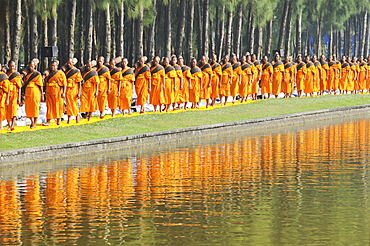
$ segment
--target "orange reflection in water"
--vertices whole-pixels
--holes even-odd
[[[112,238],[129,238],[131,228],[141,228],[134,234],[141,233],[145,237],[149,230],[157,230],[157,226],[218,226],[216,225],[204,225],[198,217],[197,212],[208,218],[212,216],[221,217],[227,213],[238,213],[238,211],[229,211],[227,202],[231,199],[242,199],[249,202],[251,207],[255,206],[257,197],[262,191],[262,184],[272,186],[283,184],[285,192],[293,191],[302,185],[301,173],[307,174],[304,182],[322,185],[320,179],[329,175],[331,170],[338,170],[349,161],[366,157],[369,153],[369,120],[361,120],[357,122],[351,122],[296,132],[272,134],[261,136],[245,136],[211,145],[206,144],[164,152],[155,153],[134,158],[110,162],[93,166],[75,167],[57,171],[51,171],[44,175],[33,175],[25,178],[24,192],[20,194],[16,180],[0,181],[0,216],[1,244],[15,244],[23,240],[31,242],[40,242],[46,239],[50,242],[77,242],[82,238],[94,238],[108,240]],[[272,192],[270,187],[263,192]]]

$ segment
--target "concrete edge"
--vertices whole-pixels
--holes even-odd
[[[177,142],[186,139],[195,139],[205,137],[202,135],[212,135],[219,134],[221,129],[228,131],[232,131],[236,129],[251,130],[258,128],[264,128],[269,127],[275,124],[295,124],[309,120],[313,121],[326,116],[331,116],[331,118],[341,117],[343,113],[350,112],[351,114],[370,109],[370,103],[364,105],[352,106],[348,107],[334,108],[282,115],[252,119],[230,122],[183,128],[131,135],[126,136],[70,143],[21,149],[2,151],[0,153],[0,165],[6,167],[40,162],[71,158],[72,157],[85,156],[91,154],[108,152],[116,150],[120,150],[136,148],[161,144],[175,141]]]

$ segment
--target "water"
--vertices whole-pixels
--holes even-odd
[[[44,168],[5,178],[0,183],[0,245],[7,245],[220,245],[369,245],[370,241],[369,135],[370,119],[329,125],[315,126],[301,131],[289,130],[279,133],[269,133],[252,136],[239,134],[197,143],[190,143],[135,155],[122,153],[108,155],[104,157],[92,156],[85,159],[69,160],[69,164],[64,166],[41,164]]]

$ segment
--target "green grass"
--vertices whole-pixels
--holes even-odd
[[[328,96],[308,98],[274,99],[266,100],[262,100],[249,104],[236,105],[231,107],[224,107],[206,111],[192,111],[173,114],[154,114],[142,115],[135,117],[123,118],[123,117],[106,120],[90,124],[28,132],[0,134],[0,151],[6,150],[73,142],[88,140],[122,136],[164,130],[226,122],[236,121],[262,117],[280,115],[301,112],[323,109],[351,106],[367,104],[370,102],[370,95],[343,95],[339,96]]]

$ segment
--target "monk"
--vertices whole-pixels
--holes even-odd
[[[176,87],[177,83],[176,81],[177,79],[177,75],[176,70],[169,64],[169,60],[166,56],[162,59],[162,63],[165,70],[165,82],[161,95],[161,103],[165,105],[164,111],[168,112],[169,109],[171,104],[174,103],[174,94],[177,93],[178,88]]]
[[[241,103],[246,102],[248,98],[249,91],[248,90],[249,86],[253,83],[253,75],[252,71],[251,66],[248,62],[247,64],[247,58],[246,56],[242,56],[241,61],[241,79],[239,83],[239,95],[241,98]]]
[[[23,87],[25,91],[25,106],[26,116],[31,119],[31,123],[30,128],[35,130],[37,121],[39,116],[40,104],[43,98],[43,82],[42,78],[41,73],[35,70],[36,65],[34,61],[30,61],[27,68],[27,73],[24,79],[24,83]]]
[[[316,55],[312,55],[311,60],[312,58],[312,62],[314,65],[315,66],[316,80],[314,84],[314,92],[316,92],[318,96],[319,95],[321,79],[322,75],[322,69],[320,61],[317,60],[317,56]]]
[[[109,63],[109,68],[111,80],[111,84],[110,89],[108,96],[108,106],[111,110],[112,114],[112,117],[115,117],[116,113],[116,109],[118,108],[118,92],[119,84],[122,79],[122,76],[121,69],[116,67],[115,64],[115,60],[111,59]]]
[[[295,70],[295,66],[292,61],[292,57],[290,56],[286,56],[284,66],[286,80],[282,82],[282,91],[284,94],[284,98],[290,98],[292,95],[293,90],[294,86]]]
[[[157,112],[159,111],[162,112],[161,102],[160,101],[160,97],[161,93],[163,93],[164,86],[166,82],[165,79],[165,71],[164,67],[159,64],[160,60],[161,59],[157,56],[153,59],[151,69],[150,68],[151,73],[151,83],[149,87],[150,95],[150,102],[154,107],[154,111]]]
[[[334,54],[333,56],[333,60],[336,64],[335,65],[335,77],[334,86],[333,91],[334,89],[334,94],[337,94],[338,89],[339,91],[339,86],[341,78],[341,62],[337,60],[336,56]],[[339,92],[340,94],[340,91]]]
[[[92,69],[92,66],[91,61],[87,61],[83,69],[84,71],[82,75],[84,82],[82,87],[81,104],[80,111],[86,113],[86,118],[87,118],[89,122],[92,115],[92,113],[96,111],[98,106],[97,103],[97,99],[99,88],[99,84],[100,82],[98,74],[95,70]]]
[[[173,55],[171,58],[170,65],[175,69],[177,76],[176,82],[176,86],[177,90],[175,91],[174,92],[174,98],[173,109],[175,110],[180,109],[180,104],[182,103],[180,99],[181,89],[182,91],[183,85],[183,75],[182,71],[181,66],[177,64],[177,59],[176,55]]]
[[[336,63],[333,59],[333,56],[330,55],[328,59],[328,65],[329,69],[328,70],[328,78],[327,87],[329,91],[329,94],[331,94],[336,91],[334,90],[336,77]]]
[[[321,70],[320,86],[320,90],[319,94],[322,95],[324,95],[324,91],[327,90],[331,91],[330,90],[328,87],[328,76],[329,66],[327,60],[326,62],[326,57],[323,55],[320,56]]]
[[[235,104],[236,102],[236,96],[238,95],[239,89],[239,83],[241,79],[241,73],[242,71],[240,66],[242,65],[237,61],[237,57],[234,53],[231,57],[231,63],[233,71],[233,75],[232,82],[230,88],[230,93],[232,97],[232,103]]]
[[[280,58],[280,56],[277,52],[275,55],[275,60],[273,66],[274,73],[273,77],[272,88],[272,94],[276,97],[274,98],[278,98],[278,96],[281,91],[281,86],[282,82],[286,80],[285,78],[285,74],[284,65],[281,61]]]
[[[298,97],[301,97],[305,88],[305,84],[307,72],[307,68],[306,64],[302,61],[302,57],[300,54],[297,56],[296,73],[296,80],[295,78],[298,95]]]
[[[66,108],[68,119],[66,124],[70,124],[71,116],[75,116],[76,123],[79,123],[79,118],[78,99],[80,99],[81,95],[81,87],[82,89],[81,83],[83,80],[80,70],[75,67],[74,65],[73,58],[69,58],[67,61],[65,74],[67,79],[66,96]]]
[[[64,107],[65,89],[67,82],[65,74],[60,70],[58,70],[58,65],[57,61],[52,61],[49,68],[50,74],[46,77],[44,81],[46,86],[46,93],[45,91],[47,111],[46,115],[47,121],[43,126],[50,126],[50,122],[53,118],[57,120],[57,125],[60,125],[61,119],[64,113]]]
[[[99,90],[97,99],[98,107],[98,108],[100,112],[100,118],[103,119],[104,117],[104,110],[106,109],[107,101],[108,94],[110,94],[111,88],[111,78],[109,68],[104,65],[104,60],[105,60],[103,56],[100,56],[98,60],[97,61],[97,68],[96,70],[98,74],[100,83],[99,84]]]
[[[8,104],[9,106],[10,100],[10,94],[9,92],[10,88],[10,84],[9,79],[6,73],[2,72],[2,67],[0,63],[0,130],[4,130],[2,122],[6,119],[6,108]]]
[[[344,94],[347,90],[347,87],[350,74],[350,70],[351,68],[349,63],[347,63],[347,59],[346,56],[342,56],[341,67],[340,71],[340,75],[339,86],[340,94]]]
[[[125,111],[127,110],[129,115],[131,115],[131,108],[133,92],[133,84],[135,81],[135,76],[134,71],[132,68],[128,67],[128,62],[127,58],[123,58],[121,62],[121,66],[122,68],[121,72],[122,76],[122,80],[120,81],[118,94],[119,98],[119,106],[122,111],[123,115],[125,115]]]
[[[186,111],[189,98],[189,93],[190,79],[192,76],[191,77],[190,67],[184,65],[184,60],[182,56],[179,56],[178,61],[179,66],[181,67],[183,77],[182,90],[180,87],[180,103],[184,103],[183,107]]]
[[[263,56],[262,61],[262,66],[261,85],[261,89],[262,99],[270,98],[270,94],[272,93],[272,89],[273,73],[273,68],[272,64],[268,62],[268,58],[267,56]],[[267,93],[267,97],[266,95]]]
[[[347,88],[347,92],[351,94],[352,93],[354,93],[355,88],[358,87],[357,83],[358,77],[358,73],[357,58],[355,57],[353,57],[351,61],[349,57],[350,65],[350,75]]]
[[[8,130],[13,131],[15,126],[16,117],[17,115],[18,105],[20,102],[21,96],[22,78],[20,73],[15,70],[16,69],[16,65],[14,61],[9,61],[8,66],[7,75],[9,78],[10,85],[9,90],[9,103],[6,108],[6,116],[8,124]]]
[[[262,70],[262,65],[261,63],[257,58],[256,54],[252,54],[251,57],[251,63],[253,63],[253,66],[251,66],[253,75],[253,80],[250,86],[250,94],[252,95],[252,99],[255,100],[257,100],[257,96],[259,88],[259,81],[261,80]]]
[[[309,56],[306,56],[305,59],[307,71],[305,83],[305,87],[304,91],[306,95],[307,96],[312,96],[315,90],[315,85],[317,77],[316,76],[316,68],[314,64],[315,63],[312,63]]]
[[[206,102],[206,108],[208,108],[210,104],[210,100],[212,85],[212,74],[213,74],[211,65],[208,62],[208,57],[204,56],[202,56],[200,64],[201,64],[200,69],[202,70],[203,76],[203,80],[202,78],[203,83],[201,92],[200,93],[200,99],[204,99]]]
[[[148,88],[151,81],[150,69],[149,68],[145,63],[146,57],[141,57],[138,62],[138,66],[135,70],[135,79],[136,77],[135,85],[136,95],[137,93],[136,105],[141,106],[140,108],[140,112],[141,114],[145,113],[145,107],[144,107],[148,97]]]
[[[212,100],[211,104],[212,108],[215,104],[218,97],[219,99],[219,94],[220,82],[222,74],[222,71],[221,66],[217,61],[217,55],[215,54],[212,55],[211,63],[212,73],[211,90],[211,94],[210,96]]]
[[[189,94],[189,100],[192,104],[192,109],[196,109],[199,105],[200,97],[200,92],[203,88],[202,89],[203,81],[203,75],[201,70],[197,65],[197,61],[195,58],[191,58],[191,68],[190,72],[192,76],[190,79]]]
[[[226,54],[223,58],[222,70],[222,74],[220,84],[220,104],[226,105],[228,98],[230,95],[230,86],[232,82],[233,74],[233,70],[232,66],[229,62],[229,56],[227,55]]]
[[[368,70],[366,69],[367,65],[368,64],[364,61],[363,56],[360,56],[359,59],[359,67],[358,84],[358,91],[362,93],[365,90],[366,86],[366,82],[368,75]]]

